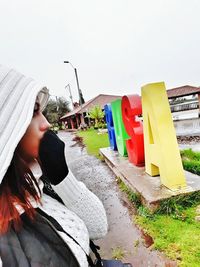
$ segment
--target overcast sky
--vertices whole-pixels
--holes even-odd
[[[63,60],[68,60],[77,68],[80,85],[85,101],[101,93],[120,95],[141,93],[141,85],[152,82],[165,81],[167,89],[188,84],[200,87],[200,1],[196,0],[74,0],[0,0],[0,63],[13,67],[30,76],[45,83],[49,88],[52,95],[64,96],[69,100],[69,94],[64,86],[70,83],[74,100],[77,100],[77,90],[73,68],[68,64],[64,64]]]

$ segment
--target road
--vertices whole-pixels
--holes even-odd
[[[169,267],[176,266],[176,264],[166,259],[162,254],[148,248],[148,244],[144,242],[141,232],[133,222],[134,211],[126,197],[125,194],[119,191],[115,176],[107,166],[105,163],[91,155],[88,155],[86,149],[78,143],[72,140],[76,136],[72,133],[61,131],[58,135],[65,143],[65,153],[68,165],[78,180],[80,180],[85,183],[87,187],[99,197],[103,203],[107,214],[109,229],[107,236],[104,239],[96,241],[101,247],[101,255],[105,258],[111,259],[112,255],[117,253],[120,254],[124,254],[123,262],[130,262],[135,267]]]

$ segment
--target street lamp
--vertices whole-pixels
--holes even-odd
[[[71,62],[68,61],[64,61],[64,63],[70,64],[73,69],[74,69],[76,80],[78,92],[80,104],[82,109],[82,105],[83,103],[82,104],[81,93],[81,88],[80,90],[79,84],[77,70],[71,63]]]
[[[71,63],[70,61],[64,61],[64,63],[69,64],[70,64],[73,69],[74,69],[76,80],[78,92],[79,98],[81,109],[82,111],[82,106],[83,102],[82,104],[81,91],[79,85],[78,77],[77,70]],[[81,112],[81,119],[84,124],[85,124],[84,119],[83,112]]]
[[[58,101],[58,96],[54,95],[49,95],[55,97],[56,99],[56,110],[58,113],[59,108]]]
[[[72,94],[70,84],[68,84],[65,86],[66,90],[68,86],[71,102],[72,102],[72,109],[74,109],[74,106]]]

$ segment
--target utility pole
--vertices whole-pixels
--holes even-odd
[[[74,109],[74,104],[71,90],[70,84],[68,84],[64,87],[67,88],[68,87],[71,101],[72,103],[72,109]]]

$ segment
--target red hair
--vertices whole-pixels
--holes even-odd
[[[0,234],[4,234],[4,233],[8,232],[11,225],[13,226],[15,230],[19,230],[22,224],[21,217],[20,219],[20,214],[16,206],[21,207],[25,211],[27,215],[30,219],[34,219],[35,211],[29,199],[33,199],[37,202],[40,202],[40,197],[41,193],[38,185],[36,180],[31,171],[28,167],[25,162],[17,152],[15,152],[13,158],[0,186]]]

